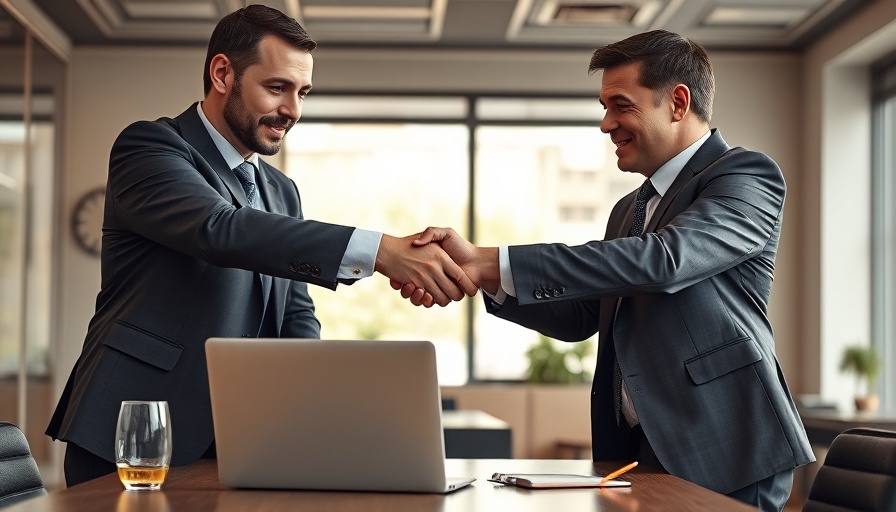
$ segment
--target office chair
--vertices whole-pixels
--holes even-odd
[[[43,486],[40,474],[25,437],[21,430],[12,423],[0,421],[0,508],[35,497],[48,494]]]
[[[889,512],[896,511],[896,432],[870,428],[854,428],[845,431],[837,436],[831,445],[824,462],[814,480],[803,512]]]

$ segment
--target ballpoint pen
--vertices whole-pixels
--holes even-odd
[[[490,481],[505,484],[516,485],[518,479],[515,477],[498,473],[494,473],[491,478],[487,479]]]
[[[638,461],[636,461],[610,473],[603,478],[598,485],[602,484],[607,481],[611,480],[627,472],[632,469],[638,465]]]

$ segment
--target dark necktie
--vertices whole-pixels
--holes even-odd
[[[258,200],[257,187],[255,180],[255,166],[246,160],[233,170],[234,173],[240,182],[248,200],[248,205],[253,208],[259,209],[260,205]]]
[[[248,201],[248,206],[254,209],[264,209],[261,204],[255,179],[255,167],[251,162],[245,161],[232,170],[242,185]],[[263,318],[267,312],[267,308],[272,281],[270,276],[263,274],[259,274],[262,287],[263,301]]]
[[[648,178],[642,185],[636,197],[635,210],[631,227],[629,231],[629,236],[641,236],[643,233],[647,210],[647,204],[656,192],[656,190]],[[622,411],[621,407],[622,399],[622,374],[618,362],[618,358],[614,358],[613,377],[613,389],[614,405],[617,423],[622,425]]]
[[[629,236],[641,236],[643,233],[647,210],[646,206],[655,193],[656,195],[656,190],[648,178],[642,185],[636,197],[635,212],[629,234]]]

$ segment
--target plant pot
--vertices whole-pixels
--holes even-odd
[[[855,406],[858,411],[874,411],[878,410],[879,406],[879,397],[875,394],[859,397],[855,397]]]

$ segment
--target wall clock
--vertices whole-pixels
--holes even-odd
[[[74,238],[79,248],[93,256],[100,256],[102,237],[102,229],[105,201],[105,187],[97,187],[84,194],[78,201],[73,210],[71,227]]]

